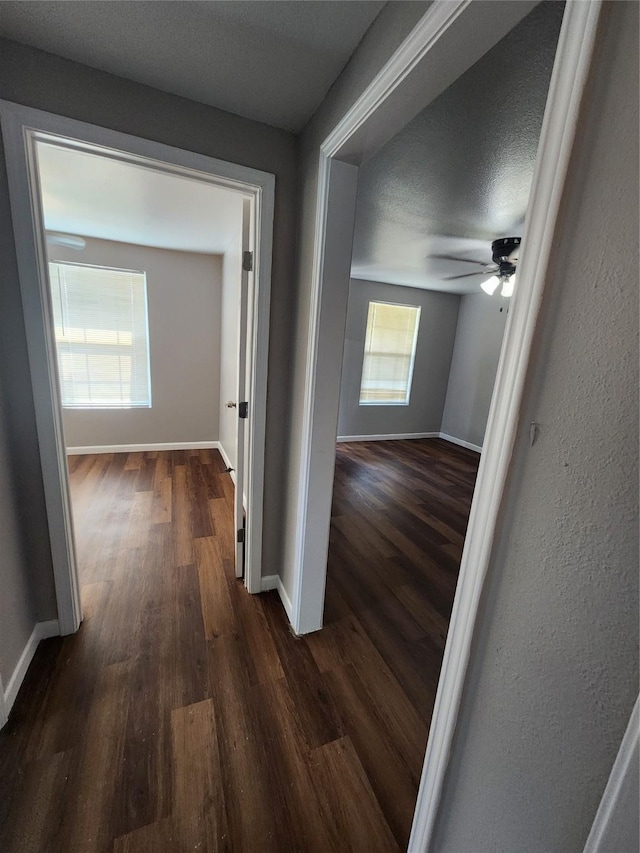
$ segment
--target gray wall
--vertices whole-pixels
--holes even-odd
[[[30,588],[33,578],[31,574],[20,569],[27,562],[23,545],[20,520],[12,493],[15,486],[10,464],[10,454],[4,414],[0,407],[0,470],[4,471],[0,479],[0,541],[1,545],[0,564],[0,673],[5,691],[18,660],[29,638],[36,620],[35,598]]]
[[[51,246],[48,259],[146,271],[152,399],[152,408],[105,410],[63,409],[66,445],[70,447],[210,441],[218,440],[220,362],[221,352],[220,329],[222,263],[220,256],[172,251],[117,242],[87,238],[85,251],[80,252],[58,246]]]
[[[546,334],[538,336],[501,525],[494,551],[436,827],[434,851],[546,851],[582,851],[638,693],[638,14],[638,3],[607,3],[594,67],[577,136],[576,152],[557,229],[544,306]],[[530,448],[528,432],[531,420],[540,422],[539,440]]]
[[[351,279],[350,285],[342,374],[338,428],[338,436],[350,436],[439,432],[440,428],[454,343],[460,297],[443,293]],[[421,307],[421,311],[410,401],[408,406],[359,406],[359,397],[369,301],[393,302]]]
[[[312,268],[319,153],[319,149],[324,139],[406,37],[427,9],[428,2],[404,2],[400,0],[386,5],[367,32],[348,64],[303,132],[300,142],[300,195],[297,239],[298,261],[297,265],[292,339],[292,393],[286,419],[288,428],[286,439],[287,457],[284,517],[284,553],[281,576],[287,595],[292,596],[299,499],[301,440],[304,409],[306,356],[308,342],[311,275]]]
[[[482,448],[506,321],[509,300],[496,295],[492,297],[482,293],[465,295],[461,298],[456,335],[441,428],[442,433]]]
[[[223,255],[222,278],[222,306],[221,310],[222,324],[221,328],[222,344],[220,378],[220,424],[219,439],[229,459],[232,468],[237,466],[237,409],[227,408],[225,404],[229,401],[237,401],[238,365],[238,336],[240,288],[242,269],[242,232],[240,223],[237,235]]]
[[[266,437],[264,550],[266,571],[271,574],[281,561],[285,452],[282,430],[282,412],[287,410],[289,396],[290,338],[297,190],[297,138],[292,134],[132,82],[16,43],[0,39],[0,98],[273,173],[276,177],[271,316]],[[5,378],[4,402],[10,464],[0,459],[0,480],[10,485],[0,509],[0,526],[19,518],[18,535],[23,544],[22,552],[5,552],[0,567],[0,589],[14,578],[26,576],[32,566],[35,576],[24,596],[25,607],[40,620],[55,618],[56,613],[51,560],[25,338],[3,152],[0,152],[0,267],[3,276],[0,291],[0,365]]]
[[[26,339],[18,281],[17,264],[10,220],[6,171],[0,162],[0,423],[2,424],[0,443],[0,669],[5,690],[21,653],[36,622],[56,618],[55,593],[49,542],[49,534],[42,483]],[[3,156],[0,142],[0,161]]]

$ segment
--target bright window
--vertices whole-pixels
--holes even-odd
[[[103,409],[151,407],[146,282],[145,272],[52,262],[49,267],[57,356],[63,406],[67,408],[96,408]]]
[[[369,302],[361,385],[359,401],[361,405],[409,405],[411,386],[421,307],[377,302]]]

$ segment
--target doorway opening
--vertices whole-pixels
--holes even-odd
[[[482,289],[494,272],[491,242],[522,233],[563,11],[562,5],[541,3],[359,168],[341,380],[323,631],[343,636],[346,622],[374,648],[378,663],[403,699],[403,718],[410,718],[415,740],[405,759],[406,788],[415,801],[455,595],[464,541],[511,297]],[[495,140],[495,130],[510,94],[527,89],[527,113],[512,123],[508,133]],[[400,727],[388,726],[383,735],[399,750],[407,739]],[[378,702],[379,681],[362,668],[359,677]],[[490,102],[478,102],[477,91],[492,91]],[[410,824],[398,841],[407,844]]]
[[[347,305],[352,267],[353,231],[357,208],[359,172],[419,110],[431,104],[529,14],[537,4],[504,7],[496,14],[481,3],[434,3],[408,39],[349,111],[342,117],[320,147],[312,285],[304,396],[300,394],[303,425],[301,470],[299,482],[296,550],[292,555],[292,620],[298,633],[314,632],[322,627],[325,603],[329,609],[331,592],[327,574],[333,469],[326,461],[334,458],[338,428],[344,332],[349,322]],[[440,675],[431,689],[436,695],[408,849],[428,849],[460,704],[475,624],[524,399],[524,384],[539,314],[555,224],[577,124],[578,109],[587,77],[600,7],[568,1],[565,6],[544,113],[528,206],[522,232],[501,234],[503,238],[519,237],[522,241],[515,292],[510,298],[504,284],[500,294],[511,301],[499,358],[463,552]],[[399,304],[408,301],[376,293],[367,302]],[[380,437],[371,429],[347,434],[351,437]],[[362,359],[355,389],[362,392]],[[442,431],[442,421],[432,428],[438,437]],[[395,605],[390,598],[383,603],[389,612]],[[444,246],[432,254],[451,254]],[[492,234],[488,230],[485,239],[490,247]],[[402,353],[404,359],[412,362],[412,354]],[[365,339],[367,311],[362,322]],[[447,67],[438,61],[446,54]],[[490,158],[491,144],[484,154]]]
[[[135,483],[130,514],[159,524],[171,517],[175,487],[194,493],[177,529],[174,549],[183,561],[188,555],[179,541],[222,529],[232,569],[251,593],[261,591],[262,499],[271,242],[274,178],[270,175],[14,105],[1,104],[22,291],[52,547],[60,634],[77,631],[82,615],[67,462],[68,450],[75,497],[82,493],[76,482],[83,481],[89,494],[89,470],[100,480],[108,463]],[[224,500],[226,506],[217,520],[210,502]]]
[[[119,607],[144,601],[144,581],[137,593],[126,583],[134,577],[141,583],[144,572],[132,572],[131,559],[109,559],[115,541],[104,542],[104,529],[127,528],[116,532],[120,552],[141,547],[152,525],[172,525],[165,544],[176,568],[196,564],[203,589],[221,587],[210,579],[235,557],[234,576],[243,578],[246,504],[246,442],[237,401],[245,399],[248,270],[243,270],[243,253],[251,251],[248,243],[251,198],[190,176],[161,173],[142,162],[133,163],[59,143],[36,141],[35,152],[46,247],[57,370],[66,449],[69,459],[71,498],[81,587],[110,580],[110,600],[120,596]],[[201,595],[205,624],[216,604]],[[210,537],[215,541],[203,550],[197,540]]]

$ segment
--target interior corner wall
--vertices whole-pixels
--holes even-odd
[[[285,490],[285,427],[282,414],[289,406],[294,252],[298,194],[298,139],[294,134],[97,70],[6,39],[0,39],[0,98],[81,121],[272,173],[276,176],[270,324],[266,440],[263,550],[265,570],[271,574],[281,561],[283,532],[283,497]],[[7,312],[0,312],[0,330],[11,343],[10,354],[0,366],[7,379],[7,403],[11,421],[9,453],[19,474],[9,500],[18,507],[22,536],[37,568],[36,592],[42,600],[40,620],[56,618],[52,568],[30,380],[10,210],[6,190],[6,172],[3,156],[0,160],[0,247],[3,275],[0,299]],[[22,572],[29,570],[23,561]]]
[[[535,342],[504,506],[491,560],[432,842],[433,853],[508,850],[530,853],[583,850],[637,696],[639,643],[638,464],[638,252],[638,56],[638,3],[605,3],[554,242],[542,308],[542,322]],[[530,446],[529,422],[539,423],[538,440]]]
[[[137,270],[146,272],[152,405],[148,408],[116,409],[63,409],[66,447],[120,446],[188,442],[209,442],[218,440],[221,342],[221,283],[222,264],[220,256],[176,251],[86,237],[86,247],[82,252],[59,246],[51,246],[48,253],[50,261],[75,262],[99,266]]]
[[[507,316],[509,299],[498,296],[490,297],[483,292],[461,296],[457,327],[441,428],[443,434],[482,448]]]
[[[240,290],[242,271],[242,231],[240,222],[238,232],[225,252],[222,263],[221,337],[220,385],[219,406],[219,439],[231,467],[235,468],[237,464],[237,409],[226,407],[228,401],[237,402],[238,364],[238,345]]]
[[[401,1],[386,4],[363,38],[350,60],[303,132],[300,141],[300,162],[299,209],[297,239],[297,269],[295,277],[295,303],[292,318],[292,340],[289,355],[292,366],[291,397],[284,420],[288,427],[286,439],[286,491],[283,509],[284,529],[284,546],[281,577],[286,594],[291,597],[296,566],[297,532],[301,494],[300,483],[308,343],[317,192],[320,145],[344,114],[357,99],[427,10],[429,2],[405,2]]]
[[[350,284],[343,362],[338,429],[338,436],[395,435],[440,431],[455,336],[460,297],[456,295],[369,281],[351,279]],[[369,301],[377,301],[420,306],[421,310],[410,400],[407,406],[360,406],[359,399]]]

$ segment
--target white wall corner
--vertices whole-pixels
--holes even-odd
[[[58,619],[36,623],[10,678],[6,688],[3,693],[4,709],[0,702],[0,726],[6,722],[28,670],[30,664],[34,656],[40,641],[60,634]]]

